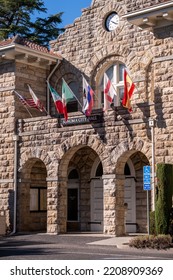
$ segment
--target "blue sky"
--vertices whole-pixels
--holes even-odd
[[[76,18],[81,16],[81,10],[84,8],[90,7],[92,0],[43,0],[44,4],[48,11],[48,15],[51,15],[60,12],[64,12],[63,16],[62,17],[62,24],[58,26],[60,27],[64,27],[65,25],[72,24]],[[41,15],[41,14],[38,16],[44,17],[46,14]]]

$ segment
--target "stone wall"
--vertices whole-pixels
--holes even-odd
[[[11,90],[14,86],[15,82],[15,67],[13,63],[2,63],[0,69],[0,125],[1,129],[0,140],[0,212],[3,212],[3,216],[5,216],[6,220],[5,229],[9,230],[10,225],[13,220],[13,177],[14,171],[13,167],[14,161],[14,152],[13,135],[15,127],[14,110],[14,98],[12,94],[11,95]]]
[[[16,64],[15,77],[16,87],[16,91],[26,98],[31,98],[31,96],[28,89],[28,84],[29,84],[36,95],[41,101],[44,105],[46,108],[47,84],[46,82],[48,74],[46,70],[45,69],[22,63],[17,62]],[[15,103],[16,101],[15,108],[15,116],[17,119],[20,118],[26,118],[30,117],[30,115],[23,105],[22,105],[17,96],[15,96]],[[29,108],[28,108],[30,112],[33,117],[45,115],[46,114],[35,109]]]
[[[146,124],[139,120],[130,122],[130,130],[133,130],[133,136],[130,141],[128,127],[126,127],[122,121],[117,122],[114,118],[114,113],[109,111],[109,118],[96,124],[91,123],[87,124],[71,126],[59,126],[58,119],[48,118],[39,118],[36,120],[27,119],[20,123],[20,132],[19,151],[20,155],[19,170],[27,174],[23,168],[28,160],[36,157],[41,159],[45,164],[47,172],[47,180],[50,181],[57,176],[58,188],[58,203],[52,203],[52,199],[48,201],[48,209],[54,208],[54,214],[58,212],[58,216],[53,216],[52,210],[48,211],[48,224],[52,224],[54,219],[58,222],[59,232],[66,232],[66,215],[67,199],[66,195],[67,183],[67,173],[68,169],[71,165],[82,166],[82,183],[81,193],[86,194],[83,198],[81,206],[84,210],[81,213],[82,220],[81,229],[88,230],[87,225],[90,218],[90,214],[89,195],[87,196],[89,189],[88,181],[90,177],[87,168],[89,161],[87,160],[82,164],[85,153],[89,156],[88,147],[90,147],[100,158],[103,165],[104,175],[103,179],[104,185],[105,207],[105,233],[113,234],[115,229],[114,225],[117,214],[118,215],[117,226],[123,228],[124,224],[123,215],[124,208],[115,210],[115,202],[119,199],[123,201],[123,185],[118,182],[115,183],[115,177],[110,180],[109,176],[113,176],[116,166],[119,166],[118,161],[126,153],[127,158],[133,153],[140,150],[151,160],[150,148],[151,144],[146,132],[149,131]],[[141,230],[145,231],[146,228],[140,217],[145,220],[146,216],[145,210],[146,206],[143,201],[143,207],[139,201],[140,207],[140,211],[144,213],[137,219]],[[137,192],[139,195],[139,200],[145,195],[142,191],[142,178],[139,176]],[[82,158],[77,151],[81,146],[84,148]],[[117,169],[117,174],[124,174],[123,164],[120,169]],[[52,192],[48,185],[48,194],[52,196]],[[52,226],[49,226],[49,232],[53,232]],[[115,145],[115,135],[117,139]],[[120,215],[122,219],[120,223]]]
[[[173,1],[167,0],[142,0],[134,1],[136,0],[128,1],[130,0],[125,0],[125,3],[127,7],[127,12],[133,12],[138,10],[142,10],[143,9],[152,7],[158,4],[162,4],[171,2]]]

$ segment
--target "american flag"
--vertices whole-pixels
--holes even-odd
[[[42,112],[45,111],[46,113],[46,111],[43,104],[42,103],[35,94],[30,86],[28,84],[29,91],[32,97],[32,99],[36,106],[38,110]]]
[[[28,99],[27,99],[21,95],[16,91],[13,92],[18,96],[18,97],[21,102],[24,106],[29,106],[27,107],[38,109],[38,107],[32,98]]]

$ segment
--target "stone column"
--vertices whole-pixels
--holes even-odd
[[[58,177],[52,178],[49,177],[45,180],[47,180],[47,233],[52,234],[57,234],[59,233],[58,218]]]
[[[116,193],[115,178],[115,174],[111,174],[107,175],[103,175],[102,177],[103,181],[103,189],[104,207],[103,217],[104,221],[104,232],[105,234],[109,234],[116,235],[116,212],[115,208],[116,202]]]
[[[103,182],[104,204],[104,233],[113,235],[120,236],[124,235],[125,231],[124,224],[125,215],[124,206],[124,177],[123,175],[121,179],[119,175],[117,178],[115,174],[110,174],[108,175],[104,175],[102,176]]]
[[[125,235],[125,221],[126,207],[124,203],[124,192],[125,176],[123,175],[116,175],[116,236],[121,236]]]

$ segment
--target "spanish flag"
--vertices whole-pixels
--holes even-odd
[[[130,113],[131,112],[132,112],[131,102],[131,98],[133,93],[135,89],[135,86],[131,79],[126,70],[124,70],[124,94],[122,102],[123,107],[126,107]]]

